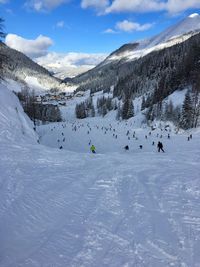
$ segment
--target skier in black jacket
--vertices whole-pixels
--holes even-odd
[[[159,153],[161,149],[162,152],[164,152],[163,146],[162,142],[159,141],[157,145],[158,151]]]

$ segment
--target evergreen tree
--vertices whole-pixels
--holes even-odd
[[[113,109],[112,104],[112,100],[109,96],[106,100],[106,107],[108,111],[111,111]]]
[[[91,111],[91,117],[95,117],[95,109],[93,104],[92,102]]]
[[[103,96],[103,97],[97,99],[97,106],[98,114],[104,116],[110,111],[113,109],[112,99],[109,97],[107,98]]]
[[[146,107],[146,101],[144,95],[142,98],[141,109],[141,111],[145,109]]]
[[[122,109],[122,119],[125,119],[126,120],[134,116],[134,109],[132,100],[131,96],[130,99],[127,94],[125,97],[125,98]]]
[[[145,115],[147,122],[149,121],[153,121],[155,118],[155,109],[153,105],[151,105],[147,110]]]
[[[102,107],[102,116],[104,117],[107,113],[107,108],[105,103]]]
[[[118,104],[116,118],[118,120],[120,120],[122,116],[122,112],[120,102]]]
[[[200,114],[200,76],[198,76],[198,78],[196,82],[195,86],[193,86],[192,94],[191,98],[192,97],[193,114],[192,123],[192,127],[196,128],[199,124]]]
[[[182,112],[181,116],[180,127],[184,129],[188,129],[192,127],[193,111],[191,98],[190,93],[188,90],[187,93],[186,93],[182,108]]]
[[[117,110],[118,108],[117,101],[116,99],[113,103],[113,110]]]
[[[129,107],[129,100],[130,99],[126,98],[123,104],[122,109],[122,119],[124,120],[125,119],[126,120],[127,119],[127,115]]]
[[[129,103],[128,107],[127,118],[128,119],[134,116],[134,107],[132,99],[129,99]]]
[[[181,112],[181,107],[177,106],[178,107],[174,108],[173,117],[173,121],[175,125],[179,127],[180,126]]]
[[[81,103],[76,105],[75,111],[76,115],[77,118],[82,119],[86,118],[87,116],[85,104],[84,102]]]

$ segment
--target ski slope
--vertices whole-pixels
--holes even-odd
[[[199,130],[188,133],[175,133],[173,127],[156,126],[155,130],[150,132],[150,128],[141,128],[132,120],[118,124],[109,118],[102,119],[98,118],[79,121],[69,121],[42,126],[37,129],[40,139],[40,144],[36,143],[37,137],[32,129],[32,124],[19,107],[19,117],[14,115],[19,104],[15,96],[4,88],[0,109],[0,254],[0,267],[141,267],[164,267],[168,266],[183,267],[200,267],[200,210],[199,206],[200,196],[200,155]],[[152,141],[156,144],[159,139],[164,143],[165,153],[158,153]],[[97,154],[90,154],[88,143],[89,139],[96,146]],[[128,144],[131,150],[124,152],[123,147]],[[188,142],[187,137],[192,133],[193,137]],[[9,101],[9,105],[1,106]],[[143,145],[143,149],[139,149],[139,145]],[[64,149],[58,149],[61,144]],[[166,138],[169,132],[170,139]],[[117,138],[112,135],[117,134]]]

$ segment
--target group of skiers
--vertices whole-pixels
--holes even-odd
[[[158,152],[163,151],[161,152],[165,152],[163,148],[163,146],[162,142],[159,141],[157,145],[158,151]],[[93,144],[90,148],[90,150],[92,153],[96,153],[96,149],[94,145]],[[127,144],[124,148],[125,150],[129,150],[129,146]],[[140,146],[139,146],[141,150],[143,147],[141,144]]]
[[[163,148],[163,146],[162,142],[159,141],[157,145],[158,151],[159,153],[161,149],[162,152],[165,152]],[[125,150],[129,150],[129,146],[127,144],[124,148]],[[141,149],[144,147],[141,145],[138,147]],[[154,145],[154,142],[151,144]]]
[[[157,146],[158,152],[163,151],[161,152],[165,152],[163,148],[163,146],[162,142],[159,141],[157,144]],[[89,142],[90,150],[92,153],[96,153],[96,149],[94,145],[93,143],[92,145],[91,139]],[[103,130],[108,131],[109,129],[114,131],[115,133],[115,129],[113,129],[111,124],[110,123],[109,127],[104,127],[102,126],[101,130]],[[72,126],[72,130],[75,131],[79,128],[84,126],[83,124],[79,125],[78,126],[73,124]],[[88,133],[92,130],[89,124],[87,124],[88,130],[89,130]],[[124,148],[125,150],[129,150],[129,146],[127,144]],[[132,137],[136,139],[136,140],[138,139],[135,135],[135,130]],[[130,133],[129,129],[126,134],[128,137]],[[141,149],[143,149],[143,146],[141,145],[138,147]],[[192,135],[190,135],[188,139],[192,139]],[[168,139],[170,139],[170,136],[168,132]],[[66,125],[62,125],[64,129],[66,126]],[[153,141],[152,145],[155,145],[155,142]],[[61,149],[64,147],[62,146],[58,147]],[[151,134],[151,132],[149,132],[149,137]],[[145,135],[146,140],[147,139],[147,135]],[[95,126],[97,127],[98,130],[99,128],[99,126]],[[62,140],[65,141],[65,138]],[[116,137],[115,135],[114,133],[114,137]],[[64,135],[63,132],[62,135]],[[162,136],[159,137],[162,138]],[[53,130],[52,128],[51,131]],[[158,133],[157,136],[158,138]],[[60,141],[59,139],[58,142]],[[129,138],[130,140],[130,137]]]

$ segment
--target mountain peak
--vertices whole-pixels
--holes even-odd
[[[190,18],[194,18],[200,15],[198,13],[194,13],[188,16]]]

